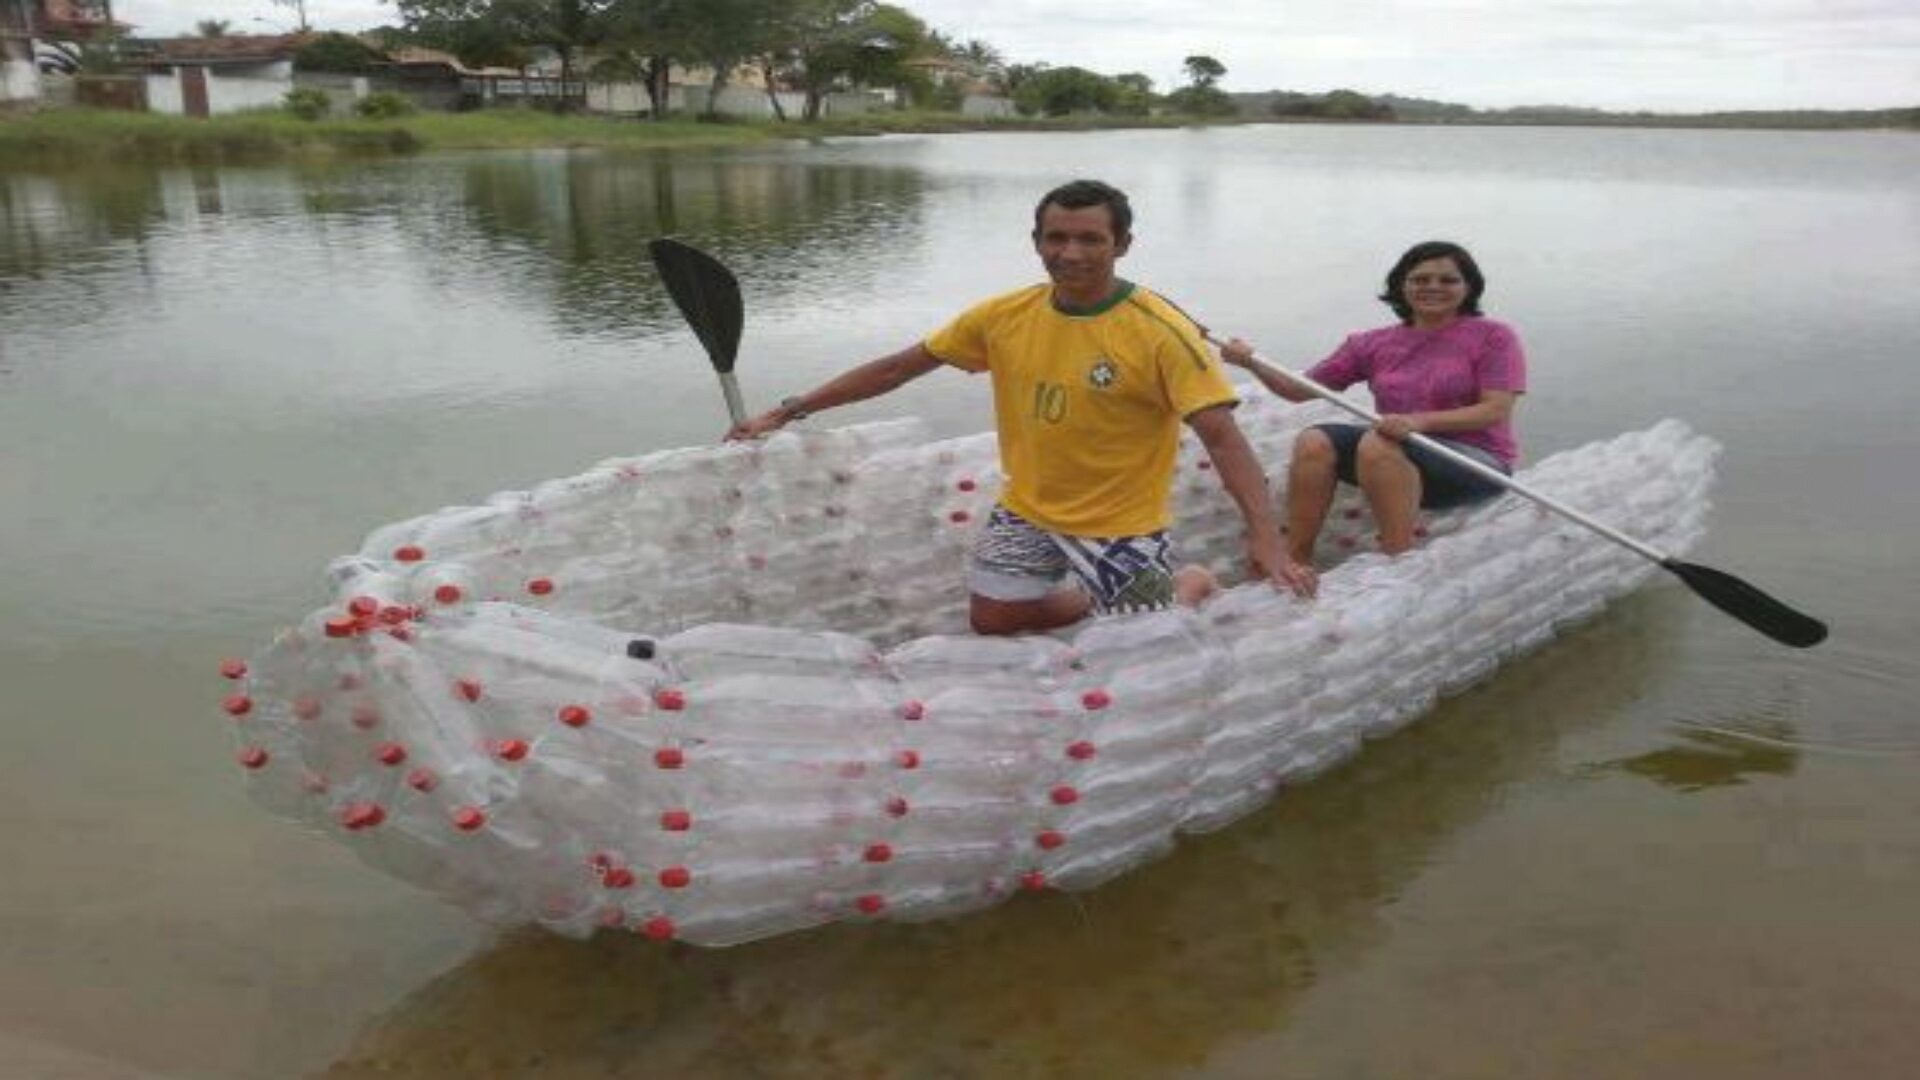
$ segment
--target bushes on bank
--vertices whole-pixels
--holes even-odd
[[[300,119],[308,121],[317,121],[327,116],[331,110],[331,98],[324,90],[308,87],[298,87],[284,94],[283,107],[285,111]]]

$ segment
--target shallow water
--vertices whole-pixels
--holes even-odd
[[[1920,897],[1917,616],[1919,327],[1907,298],[1920,272],[1920,139],[1893,134],[1278,127],[1212,131],[895,138],[674,156],[487,154],[347,167],[0,174],[0,683],[6,889],[0,891],[0,1065],[243,1077],[307,1072],[589,1075],[1304,1075],[1803,1076],[1820,1067],[1879,1077],[1920,1069],[1920,948],[1911,913]],[[756,405],[914,339],[971,299],[1036,278],[1024,231],[1041,190],[1083,172],[1129,188],[1141,218],[1125,271],[1284,361],[1307,362],[1386,313],[1370,296],[1397,251],[1430,235],[1468,242],[1489,274],[1488,310],[1520,327],[1534,364],[1519,433],[1533,456],[1675,414],[1726,443],[1714,530],[1697,554],[1831,620],[1833,640],[1808,654],[1773,646],[1665,581],[1258,814],[1090,895],[1026,897],[986,915],[922,927],[837,928],[720,952],[492,934],[247,804],[217,712],[216,658],[245,652],[321,600],[320,568],[377,524],[577,470],[603,457],[713,439],[726,421],[712,373],[650,274],[643,241],[669,231],[715,251],[741,274],[749,315],[740,377]],[[847,418],[921,413],[950,434],[986,425],[985,386],[939,374]]]

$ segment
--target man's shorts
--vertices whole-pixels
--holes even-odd
[[[1070,574],[1090,594],[1095,612],[1106,614],[1158,610],[1172,606],[1175,600],[1171,542],[1164,530],[1147,535],[1106,538],[1075,537],[1045,531],[1003,506],[996,506],[975,542],[969,566],[968,587],[974,594],[995,600],[1013,602],[1035,601],[1045,597]]]
[[[1427,449],[1409,442],[1402,442],[1401,447],[1421,475],[1421,508],[1443,509],[1485,500],[1504,492],[1502,486]],[[1360,441],[1370,428],[1358,425],[1330,423],[1314,426],[1330,439],[1336,452],[1339,479],[1357,486],[1357,454]],[[1427,436],[1451,449],[1503,473],[1511,474],[1509,466],[1483,448],[1455,441]]]

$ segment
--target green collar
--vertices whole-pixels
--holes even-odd
[[[1105,313],[1123,302],[1131,295],[1135,288],[1134,284],[1123,279],[1116,279],[1115,289],[1108,297],[1092,305],[1082,307],[1062,303],[1055,294],[1050,299],[1055,310],[1070,317],[1094,317]]]

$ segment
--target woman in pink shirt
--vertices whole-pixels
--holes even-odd
[[[1472,256],[1457,243],[1430,241],[1413,246],[1391,267],[1381,299],[1397,313],[1399,323],[1350,335],[1334,353],[1310,369],[1306,377],[1337,391],[1364,381],[1374,396],[1380,421],[1370,429],[1356,424],[1321,424],[1302,433],[1296,441],[1289,471],[1287,506],[1288,558],[1308,568],[1338,480],[1358,485],[1366,495],[1378,525],[1381,550],[1394,555],[1411,548],[1419,509],[1454,506],[1498,495],[1500,486],[1403,440],[1416,431],[1509,474],[1518,455],[1510,420],[1517,397],[1525,390],[1526,364],[1522,345],[1511,327],[1482,315],[1479,304],[1486,282]],[[1271,391],[1293,402],[1311,400],[1315,395],[1281,372],[1254,359],[1251,347],[1236,338],[1221,350],[1226,362],[1251,370]]]

